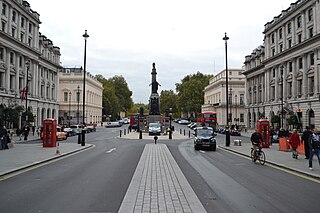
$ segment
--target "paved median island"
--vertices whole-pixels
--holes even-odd
[[[119,212],[125,213],[130,212],[207,212],[204,208],[188,182],[165,144],[147,144],[145,147],[128,189],[121,206]]]
[[[142,139],[150,140],[154,140],[154,137],[157,136],[158,138],[158,140],[168,140],[169,138],[169,134],[154,135],[150,135],[147,133],[142,133]],[[122,130],[121,138],[126,139],[139,139],[140,133],[138,132],[131,132],[127,133],[124,135]],[[172,134],[172,140],[183,139],[189,139],[189,136],[187,132],[184,136],[184,134],[180,134],[178,131],[174,131]],[[193,136],[191,133],[190,138],[194,137]],[[120,137],[120,132],[119,135],[118,137]]]

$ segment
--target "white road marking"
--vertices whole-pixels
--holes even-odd
[[[110,153],[116,150],[116,148],[113,148],[107,151],[106,152],[106,153]]]

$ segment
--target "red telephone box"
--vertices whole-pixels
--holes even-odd
[[[257,121],[257,128],[262,135],[263,140],[262,144],[261,144],[263,148],[269,148],[270,144],[270,124],[268,120],[264,119],[261,119]]]
[[[57,126],[57,122],[55,119],[49,118],[44,120],[43,121],[43,125],[42,132],[43,130],[42,137],[43,147],[56,147],[56,136]]]

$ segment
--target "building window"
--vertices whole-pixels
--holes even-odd
[[[309,38],[312,38],[313,36],[313,27],[309,28]]]
[[[272,69],[272,75],[274,79],[275,77],[275,69]]]
[[[314,65],[315,60],[314,59],[314,53],[311,53],[310,56],[310,64],[311,66]]]
[[[299,58],[299,69],[303,69],[303,59],[301,58]]]
[[[24,42],[24,34],[22,33],[20,33],[20,41],[23,42]]]
[[[275,54],[275,48],[273,48],[271,49],[272,53],[272,56],[276,55]]]
[[[292,82],[288,82],[288,97],[291,98],[292,94]]]
[[[5,32],[6,24],[6,22],[2,21],[1,26],[2,31]]]
[[[273,34],[275,33],[271,34],[271,43],[274,44],[275,42],[275,34]]]
[[[298,43],[301,43],[302,41],[302,34],[298,34]]]
[[[12,37],[15,37],[15,28],[12,28],[12,34],[11,32]]]
[[[291,34],[291,23],[288,23],[287,26],[287,34]]]
[[[0,47],[0,60],[3,60],[4,58],[4,49]]]
[[[23,57],[21,55],[19,58],[19,67],[22,67]]]
[[[292,40],[290,39],[288,39],[288,48],[291,48],[292,46]]]
[[[283,34],[282,28],[280,28],[279,31],[279,39],[282,39],[283,37],[282,33]]]
[[[293,70],[292,62],[289,62],[289,72],[292,72]]]
[[[313,9],[312,8],[308,10],[308,20],[309,22],[313,20]]]
[[[299,79],[298,82],[298,95],[301,96],[302,94],[302,79]]]
[[[12,21],[15,22],[16,22],[16,12],[14,10],[12,13]]]
[[[229,73],[230,77],[232,74],[232,72],[230,70]]]
[[[41,98],[45,97],[44,96],[44,85],[41,85]]]
[[[283,50],[283,44],[280,44],[279,47],[279,51],[282,52]]]
[[[25,24],[25,20],[22,16],[21,21],[21,28],[24,28]]]
[[[10,64],[13,64],[14,60],[14,56],[13,52],[10,52]]]
[[[55,98],[54,93],[54,88],[50,89],[52,90],[51,95],[51,96],[54,101],[54,96]]]
[[[64,92],[64,102],[68,102],[68,92]]]
[[[298,16],[297,19],[297,28],[301,28],[301,16]]]
[[[29,23],[29,33],[32,33],[32,25],[33,24]]]
[[[31,47],[32,41],[32,40],[29,36],[28,41],[28,46]]]
[[[244,122],[244,114],[242,113],[240,113],[240,122]]]
[[[309,94],[312,95],[313,95],[314,91],[314,77],[310,77],[309,80]]]
[[[5,17],[6,13],[7,5],[3,3],[2,6],[2,15],[4,15]]]

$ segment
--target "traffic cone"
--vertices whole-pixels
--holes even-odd
[[[57,143],[56,150],[56,155],[60,155],[59,144],[60,143]]]

